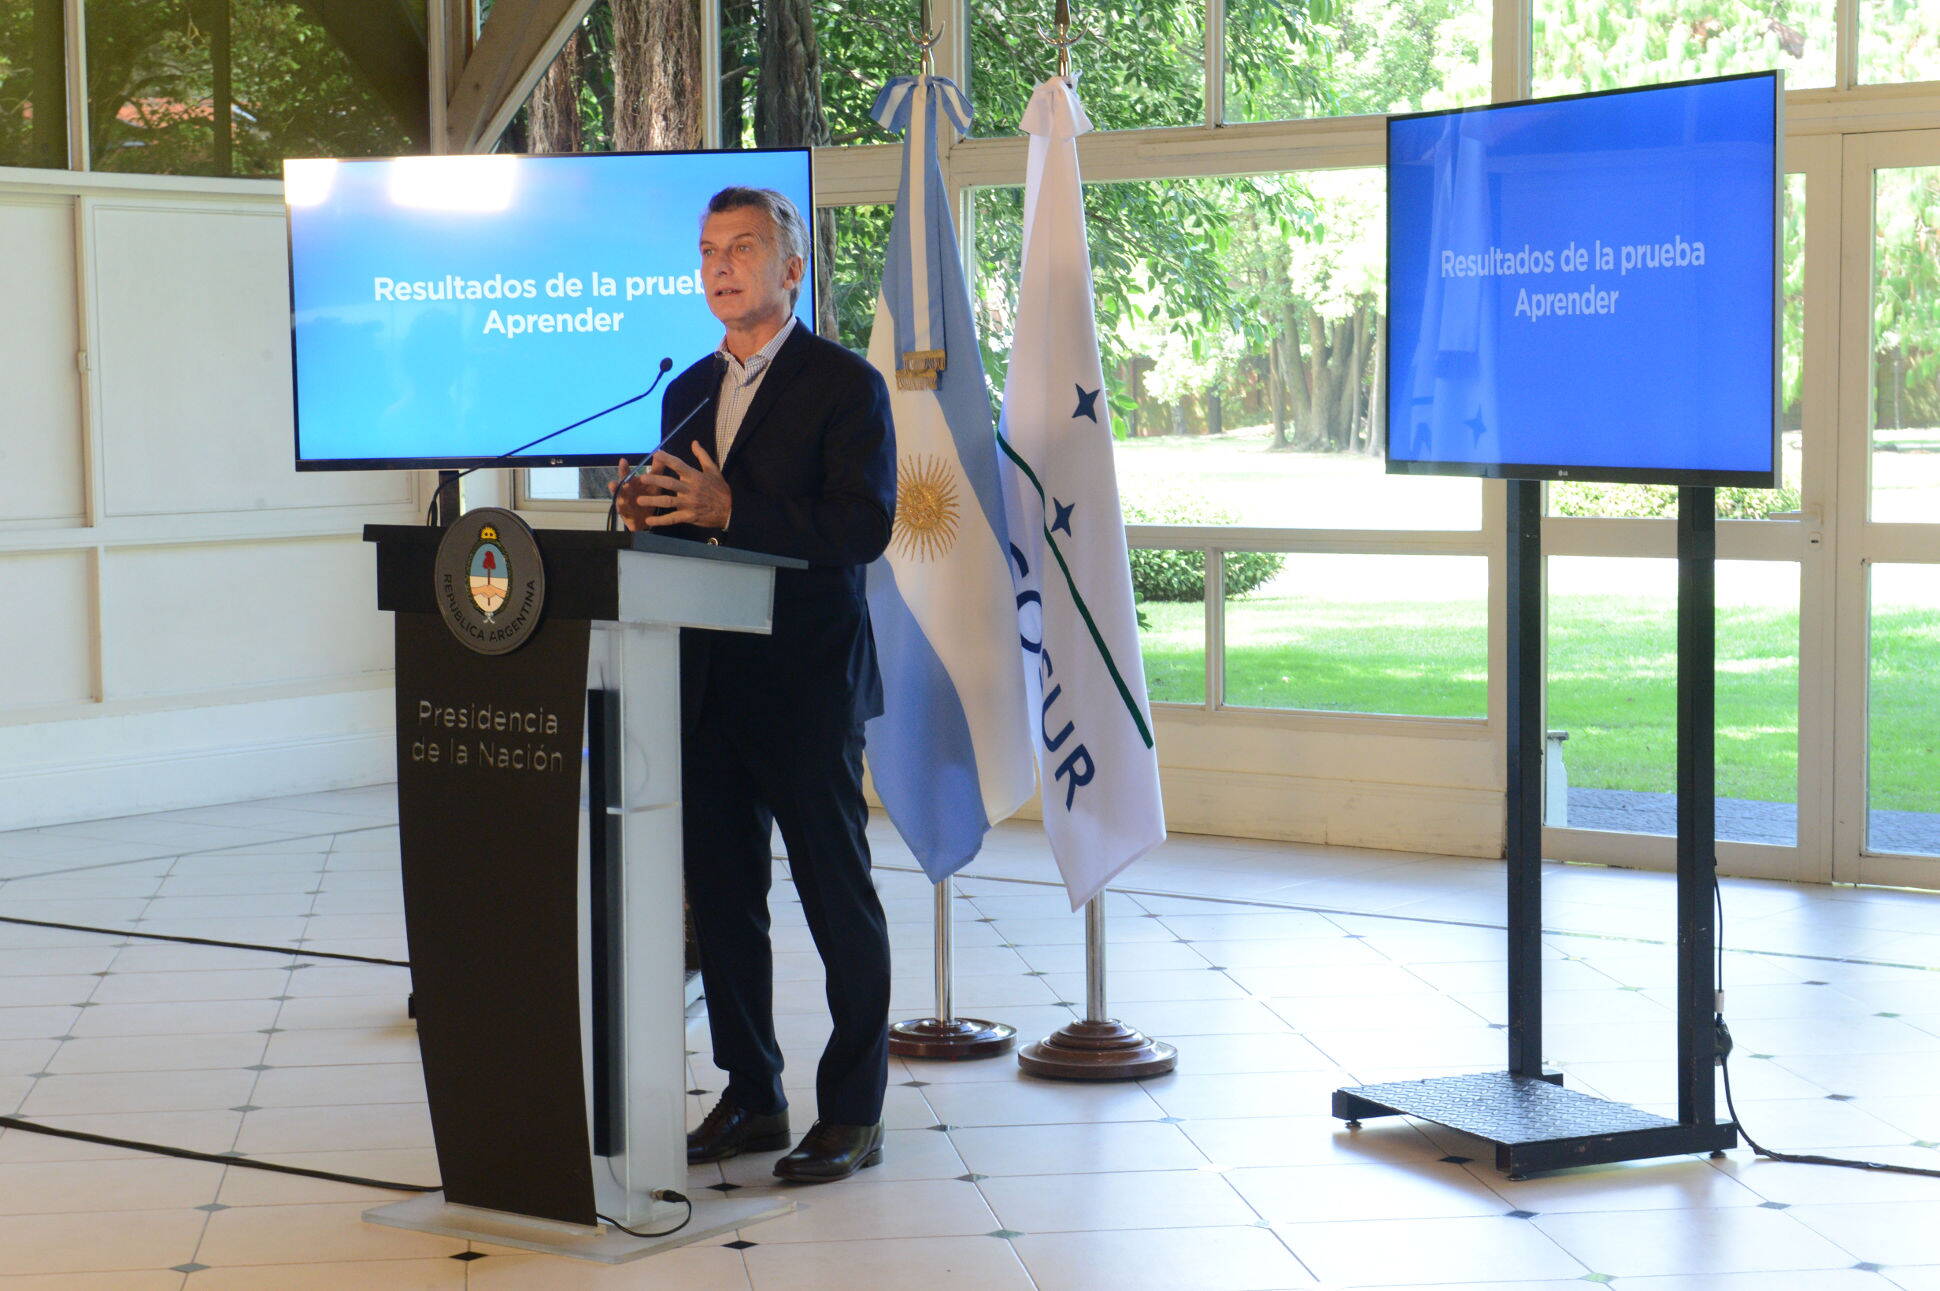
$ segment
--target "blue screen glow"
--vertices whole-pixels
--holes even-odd
[[[1778,77],[1760,75],[1390,120],[1387,429],[1390,472],[1771,485],[1774,465]]]
[[[807,150],[667,154],[412,157],[375,161],[292,161],[287,164],[298,468],[476,464],[639,394],[651,385],[662,357],[672,357],[676,373],[714,349],[723,333],[700,292],[698,238],[706,199],[728,185],[776,188],[808,216],[813,207]],[[660,393],[533,448],[525,462],[609,461],[650,448],[660,438]],[[797,318],[813,327],[812,266],[797,303]]]

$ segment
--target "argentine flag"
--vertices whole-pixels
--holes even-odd
[[[1017,621],[989,400],[954,228],[937,158],[936,134],[944,118],[961,133],[969,126],[969,104],[948,79],[925,76],[893,80],[871,110],[884,128],[905,133],[901,187],[868,357],[890,386],[897,455],[896,517],[889,549],[867,570],[867,594],[884,680],[885,712],[867,725],[867,751],[875,788],[901,835],[933,882],[947,878],[975,857],[989,828],[1017,810],[1032,794],[1035,774],[1024,682],[1017,668]]]
[[[1071,86],[1059,77],[1038,86],[1021,123],[1030,136],[1016,326],[1000,430],[1009,530],[1018,585],[1025,679],[1030,690],[1046,832],[1075,910],[1102,890],[1115,875],[1166,838],[1160,787],[1097,342],[1093,289],[1075,140],[1091,126]]]

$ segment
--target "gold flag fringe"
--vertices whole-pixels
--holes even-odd
[[[942,350],[919,350],[904,352],[902,365],[896,372],[897,388],[905,390],[933,390],[937,388],[938,373],[946,368],[946,352]]]

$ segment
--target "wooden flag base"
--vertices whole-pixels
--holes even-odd
[[[1005,1024],[970,1018],[939,1019],[934,1017],[897,1022],[889,1028],[889,1052],[894,1057],[923,1059],[966,1060],[999,1056],[1013,1051],[1016,1029]]]
[[[1024,1073],[1037,1077],[1076,1080],[1128,1080],[1170,1073],[1178,1063],[1176,1047],[1152,1039],[1116,1020],[1072,1022],[1050,1036],[1019,1051],[1018,1062]]]

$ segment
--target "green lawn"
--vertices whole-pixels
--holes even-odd
[[[1287,595],[1234,600],[1228,607],[1227,703],[1237,705],[1437,716],[1482,716],[1486,702],[1486,609],[1478,600],[1337,603]],[[1571,732],[1564,752],[1572,785],[1670,793],[1675,769],[1675,620],[1672,604],[1662,597],[1551,596],[1549,630],[1549,728]],[[1798,681],[1796,608],[1763,605],[1724,605],[1718,615],[1718,788],[1721,796],[1787,802],[1796,800]],[[1874,617],[1872,808],[1940,811],[1940,610],[1883,607]],[[1150,627],[1143,636],[1149,687],[1154,701],[1201,702],[1204,696],[1203,607],[1149,602],[1140,605]]]

